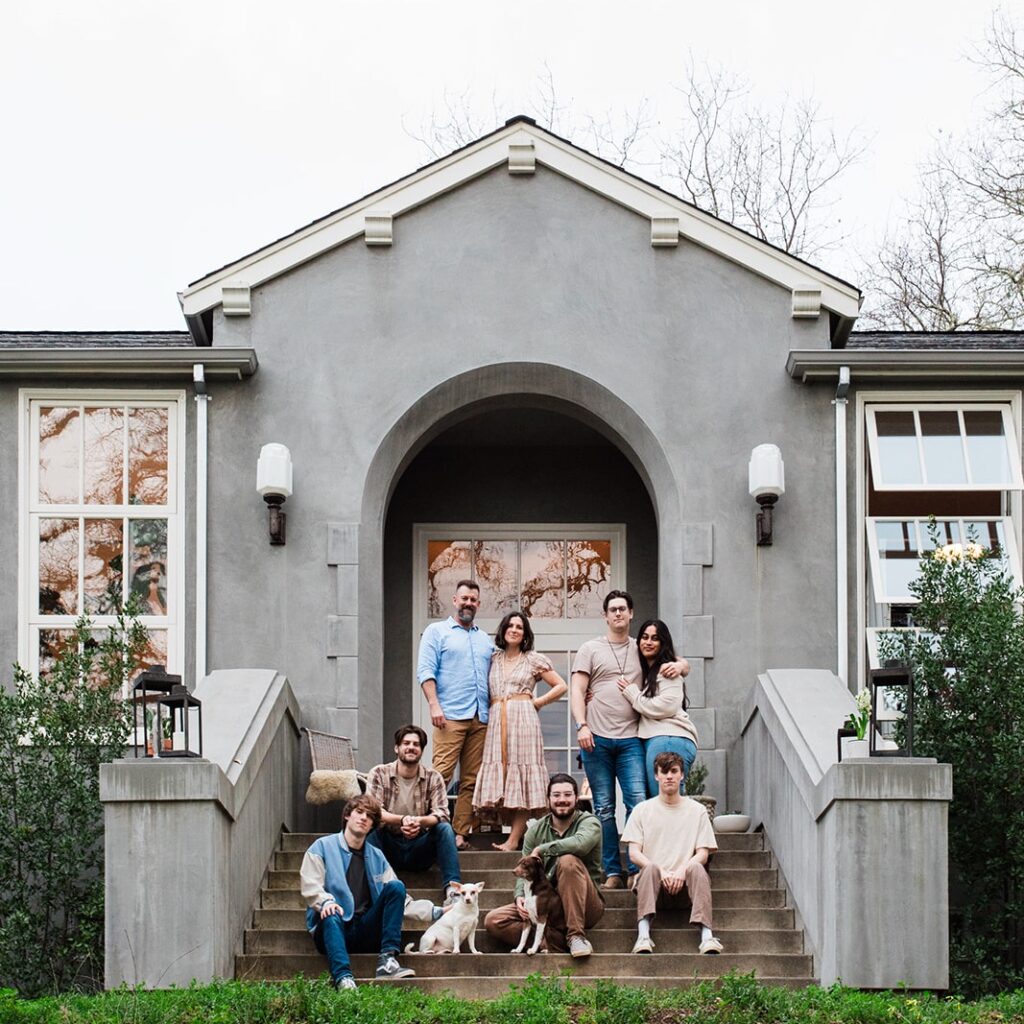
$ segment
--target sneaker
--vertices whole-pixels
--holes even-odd
[[[382,953],[379,957],[375,974],[376,979],[390,979],[395,980],[408,977],[415,976],[415,971],[410,968],[402,967],[394,953]]]
[[[593,952],[592,944],[583,936],[573,936],[569,938],[568,945],[570,955],[574,958],[584,958],[590,956]]]
[[[653,953],[655,946],[654,942],[648,937],[638,937],[633,946],[632,953],[637,954],[649,954]]]
[[[699,950],[699,954],[719,954],[723,952],[723,946],[720,940],[713,936],[700,943]]]
[[[336,981],[332,982],[334,988],[338,991],[343,991],[354,990],[358,987],[354,977],[350,974],[346,974]]]
[[[601,888],[605,890],[620,890],[624,888],[624,883],[620,874],[614,874],[608,876],[602,884]]]

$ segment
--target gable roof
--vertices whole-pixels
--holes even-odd
[[[518,116],[489,134],[189,284],[178,296],[196,342],[209,344],[207,315],[217,306],[224,305],[226,314],[249,315],[249,290],[363,234],[368,245],[391,244],[391,221],[396,218],[506,163],[511,174],[531,174],[538,163],[651,220],[651,246],[676,246],[681,236],[793,292],[793,316],[817,316],[822,307],[833,315],[834,332],[848,331],[859,312],[861,294],[858,288],[704,211],[690,203],[536,125],[530,117]]]

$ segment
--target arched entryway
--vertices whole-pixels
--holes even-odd
[[[425,545],[431,524],[444,527],[434,542],[488,542],[488,525],[500,528],[494,537],[507,543],[503,551],[519,565],[535,541],[561,542],[567,555],[598,526],[618,531],[619,574],[636,595],[639,614],[677,615],[681,605],[681,560],[679,550],[679,499],[674,477],[657,440],[635,412],[593,381],[561,368],[527,364],[508,364],[461,375],[428,393],[396,423],[377,452],[368,477],[360,535],[360,735],[364,752],[377,742],[382,753],[390,754],[390,731],[414,715],[413,648],[426,610]],[[474,536],[440,536],[456,526],[473,527]],[[589,636],[600,630],[599,614],[586,625]],[[561,637],[565,660],[572,638]],[[586,619],[594,609],[576,609]]]

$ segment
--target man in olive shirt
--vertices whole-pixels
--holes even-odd
[[[604,903],[598,887],[601,877],[601,824],[594,815],[577,809],[578,789],[576,781],[571,775],[560,773],[551,776],[548,787],[549,813],[532,825],[524,837],[523,855],[539,857],[558,897],[558,908],[549,914],[544,939],[550,948],[559,952],[568,952],[575,958],[587,957],[594,951],[585,934],[585,929],[593,928],[603,915]],[[524,898],[523,879],[517,879],[514,903],[492,910],[485,918],[485,927],[489,934],[512,947],[519,943],[524,921],[529,920]]]

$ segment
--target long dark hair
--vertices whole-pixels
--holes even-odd
[[[642,623],[637,633],[637,643],[641,666],[644,671],[644,683],[642,692],[645,697],[653,697],[657,691],[657,681],[660,669],[665,664],[677,660],[670,631],[663,621],[655,619],[648,619]],[[640,650],[640,639],[651,625],[655,628],[661,647],[652,664],[646,668],[646,660]],[[685,711],[688,705],[684,682],[682,707]]]
[[[505,633],[512,619],[516,617],[521,619],[523,626],[523,638],[520,650],[524,653],[533,650],[534,640],[534,635],[527,616],[524,612],[518,610],[507,613],[502,619],[495,634],[494,642],[497,647],[504,651],[507,646],[505,638]]]

